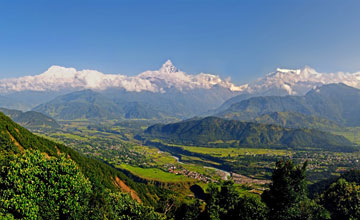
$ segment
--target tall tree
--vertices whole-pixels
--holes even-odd
[[[336,182],[331,185],[321,196],[321,201],[324,206],[331,214],[331,218],[334,220],[353,220],[360,219],[360,186],[353,182],[351,183],[347,182],[346,180],[341,178]]]
[[[110,215],[106,219],[127,220],[164,220],[165,218],[160,214],[155,212],[153,208],[144,206],[138,203],[131,198],[128,194],[117,192],[109,192],[107,199],[108,204],[110,207]]]
[[[262,195],[262,200],[265,202],[269,209],[269,220],[282,220],[327,219],[328,215],[321,207],[307,197],[307,190],[306,173],[307,161],[301,166],[296,165],[290,160],[285,161],[281,160],[276,163],[276,166],[273,172],[272,179],[269,190],[264,191]]]
[[[0,209],[4,213],[17,219],[21,218],[28,219],[80,219],[87,215],[89,198],[91,194],[91,184],[80,171],[75,163],[64,155],[58,158],[46,156],[37,151],[33,153],[26,150],[25,154],[12,155],[12,160],[8,160],[6,164],[2,164],[0,171]]]
[[[215,184],[211,185],[207,191],[208,197],[206,203],[206,208],[205,212],[207,216],[206,220],[207,219],[217,220],[218,219],[225,220],[229,219],[246,220],[262,220],[266,219],[266,215],[267,211],[266,206],[258,199],[254,197],[246,196],[241,197],[235,187],[233,181],[226,181],[222,182],[220,186]]]

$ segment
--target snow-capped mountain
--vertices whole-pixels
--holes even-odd
[[[360,88],[360,72],[354,73],[345,73],[341,72],[337,73],[320,73],[308,66],[302,69],[283,69],[279,68],[274,72],[268,74],[252,83],[248,84],[240,93],[241,94],[232,97],[227,100],[219,107],[215,110],[206,114],[215,114],[223,111],[230,107],[231,105],[256,96],[273,96],[296,95],[304,95],[311,90],[324,85],[336,83],[342,83],[355,88]]]
[[[130,92],[138,92],[147,91],[157,93],[164,93],[169,89],[175,89],[179,91],[183,91],[197,89],[210,89],[214,87],[219,87],[227,89],[235,93],[247,93],[261,95],[303,95],[311,89],[317,86],[334,83],[343,83],[353,87],[360,88],[360,72],[354,73],[320,73],[310,67],[306,67],[302,69],[282,69],[278,68],[275,72],[270,73],[250,84],[238,85],[233,84],[229,79],[223,79],[217,75],[203,73],[197,74],[188,74],[175,67],[169,59],[162,66],[159,70],[150,71],[146,71],[135,76],[129,76],[117,74],[105,74],[95,70],[81,70],[79,71],[74,68],[69,68],[58,66],[51,66],[48,70],[41,74],[33,76],[28,76],[0,80],[0,92],[4,94],[8,93],[26,91],[59,91],[64,90],[73,91],[87,89],[102,91],[112,88],[121,89]]]
[[[201,73],[196,75],[186,74],[175,67],[169,59],[162,66],[159,70],[151,71],[146,71],[136,76],[129,76],[117,74],[105,74],[95,70],[83,70],[79,71],[73,68],[67,68],[59,66],[51,66],[48,70],[41,74],[33,76],[26,76],[18,78],[6,79],[0,80],[0,91],[4,93],[24,91],[42,91],[77,90],[89,89],[98,90],[104,90],[112,88],[124,89],[125,91],[134,92],[148,91],[153,92],[164,92],[170,88],[175,88],[180,91],[184,90],[199,89],[210,89],[215,86],[219,86],[234,91],[243,91],[247,86],[236,86],[228,80],[224,80],[216,75]]]
[[[188,74],[178,69],[168,59],[159,70],[146,71],[135,76],[129,76],[117,74],[105,74],[95,70],[77,70],[73,68],[68,68],[57,66],[53,66],[43,73],[38,75],[0,80],[0,94],[9,101],[0,103],[0,107],[22,106],[21,110],[28,110],[38,105],[48,102],[61,95],[73,92],[90,89],[100,93],[118,102],[136,102],[148,105],[155,109],[168,109],[167,113],[171,112],[181,116],[196,115],[214,109],[223,109],[228,107],[232,104],[254,96],[285,95],[302,95],[317,86],[334,83],[343,83],[353,87],[360,88],[360,73],[320,73],[309,67],[301,69],[278,69],[274,72],[270,73],[250,84],[236,85],[229,80],[225,80],[217,75],[201,73],[197,74]]]
[[[310,67],[306,67],[302,69],[281,69],[279,68],[274,72],[268,74],[264,77],[259,79],[247,87],[246,91],[251,94],[268,95],[303,95],[310,90],[315,87],[328,84],[337,83],[343,83],[351,87],[360,88],[360,72],[354,73],[346,73],[342,72],[334,73],[320,73]]]

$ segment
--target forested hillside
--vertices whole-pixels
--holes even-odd
[[[296,129],[284,128],[279,126],[254,123],[250,122],[242,122],[234,120],[229,120],[213,117],[206,117],[208,118],[188,120],[176,123],[163,125],[161,124],[150,126],[144,133],[151,138],[157,138],[168,141],[172,143],[184,144],[188,144],[196,146],[224,146],[278,148],[290,148],[294,149],[309,148],[325,149],[329,150],[350,151],[355,150],[354,145],[344,137],[316,130],[306,129]]]
[[[128,193],[135,200],[147,205],[155,205],[159,198],[165,191],[155,187],[135,182],[129,178],[123,173],[98,160],[86,157],[75,151],[61,144],[56,143],[47,139],[34,135],[26,129],[13,122],[10,118],[0,112],[0,152],[2,160],[2,166],[5,167],[11,166],[13,160],[17,160],[28,162],[34,153],[36,160],[43,160],[43,163],[52,163],[52,161],[63,156],[74,162],[84,177],[90,181],[91,189],[94,194],[91,194],[93,205],[97,206],[101,205],[103,199],[106,199],[107,191]],[[100,207],[99,214],[110,215],[106,207]],[[14,169],[20,169],[15,172],[24,172],[21,167],[16,166]],[[44,157],[36,156],[36,152],[40,152]],[[33,166],[33,164],[28,165],[24,165],[24,169],[29,166]],[[58,169],[67,169],[61,167]],[[18,156],[25,154],[25,156]]]
[[[54,100],[38,106],[33,109],[35,111],[41,112],[57,119],[67,120],[82,119],[100,119],[143,118],[149,119],[156,118],[161,118],[160,114],[148,105],[139,103],[120,100],[115,100],[107,97],[97,92],[90,90],[85,90],[67,94],[56,98]]]
[[[258,123],[267,124],[272,124],[290,128],[306,128],[317,129],[326,131],[340,129],[343,127],[339,125],[333,121],[323,118],[312,115],[305,115],[300,113],[292,112],[272,112],[270,113],[264,114],[255,118],[255,119],[251,120]]]

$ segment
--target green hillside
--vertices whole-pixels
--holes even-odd
[[[58,128],[59,124],[52,118],[44,114],[38,112],[32,111],[23,112],[18,110],[14,110],[10,109],[0,108],[1,113],[2,112],[16,122],[25,127],[30,128],[36,128],[40,127],[45,128]]]
[[[56,119],[66,120],[89,119],[151,119],[186,118],[206,112],[211,109],[215,109],[218,105],[234,95],[233,91],[217,86],[210,89],[195,89],[180,91],[174,88],[169,88],[162,92],[156,93],[147,91],[135,92],[131,92],[119,89],[110,89],[99,92],[88,90],[78,91],[63,95],[57,97],[33,108],[34,111],[41,112],[50,116]]]
[[[234,120],[229,120],[213,117],[206,117],[208,118],[189,120],[165,125],[161,124],[154,125],[148,128],[144,133],[150,138],[159,138],[174,143],[187,145],[204,146],[225,146],[240,147],[291,148],[295,149],[308,148],[347,151],[354,150],[352,143],[343,137],[316,130],[306,129],[295,129],[285,128],[275,125],[270,125],[247,122],[242,122]]]
[[[119,100],[114,100],[94,91],[89,90],[85,90],[67,94],[56,98],[54,100],[38,106],[33,109],[34,111],[41,112],[57,119],[65,120],[86,119],[121,119],[125,118],[128,119],[135,118],[146,119],[161,118],[160,114],[147,105],[134,102],[130,102]]]
[[[26,129],[15,123],[8,117],[1,113],[0,114],[0,153],[5,154],[16,154],[24,152],[26,150],[38,150],[44,154],[51,157],[59,157],[60,154],[65,154],[74,161],[75,161],[84,175],[93,183],[95,188],[107,188],[113,190],[121,190],[129,193],[136,199],[146,204],[155,204],[155,202],[158,198],[156,195],[160,193],[160,189],[140,183],[136,183],[120,171],[98,160],[86,157],[83,155],[61,144],[56,143],[47,139],[36,136]]]
[[[254,122],[265,124],[272,124],[290,128],[307,128],[323,130],[330,130],[339,129],[341,126],[330,120],[311,115],[305,115],[300,113],[292,112],[273,112],[256,117],[253,121]]]
[[[273,112],[295,112],[307,115],[314,114],[308,108],[304,97],[296,96],[267,96],[265,97],[255,97],[248,99],[242,101],[231,105],[228,109],[216,115],[218,116],[233,119],[244,120],[251,120],[259,116]]]

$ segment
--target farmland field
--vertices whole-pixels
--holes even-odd
[[[182,175],[178,175],[163,171],[163,170],[156,168],[144,168],[136,167],[124,164],[120,164],[122,165],[116,166],[116,167],[130,171],[133,174],[142,178],[149,180],[153,180],[163,182],[178,182],[193,181],[193,180],[187,177]]]

